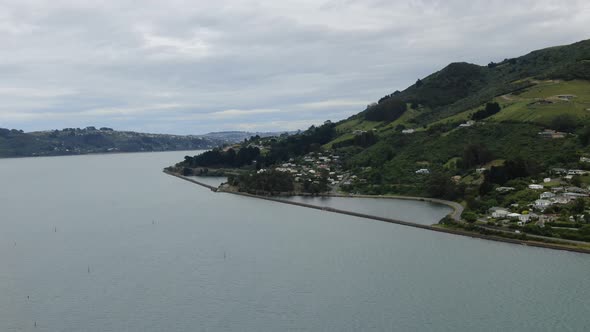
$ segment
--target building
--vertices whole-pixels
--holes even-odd
[[[519,220],[521,216],[521,214],[517,213],[511,213],[507,214],[507,216],[509,219],[516,219],[514,220],[518,219]]]
[[[544,193],[540,194],[540,199],[544,199],[545,200],[553,198],[556,196],[554,193],[550,192],[542,192]]]
[[[556,139],[564,138],[566,137],[566,133],[560,132],[554,130],[548,129],[538,133],[539,136],[543,138]]]
[[[459,125],[459,127],[463,128],[464,127],[470,127],[474,125],[475,123],[475,121],[471,120],[466,121],[468,122]]]
[[[535,201],[534,206],[539,209],[542,210],[543,210],[551,205],[552,203],[551,201],[543,199],[539,199]]]
[[[499,187],[495,189],[497,192],[504,193],[512,191],[516,190],[515,189],[514,187]]]
[[[552,198],[553,203],[558,204],[568,204],[571,200],[571,198],[561,195]]]
[[[544,178],[543,182],[544,180],[544,183],[548,183],[551,182],[551,178]]]
[[[566,100],[569,101],[573,99],[574,97],[575,99],[575,95],[571,95],[568,94],[564,95],[559,95],[556,97],[562,100]]]
[[[401,131],[403,132],[401,133],[406,134],[413,134],[415,131],[415,129],[405,129]]]
[[[476,171],[478,174],[484,173],[486,170],[486,168],[477,168]]]
[[[544,188],[543,185],[536,184],[532,184],[528,186],[529,189],[536,190],[540,190]]]
[[[417,174],[430,174],[430,171],[427,169],[420,169],[415,172]]]
[[[586,163],[590,163],[590,157],[586,157],[582,156],[581,158],[580,156],[580,162]]]
[[[506,218],[506,216],[511,212],[504,210],[498,210],[492,213],[492,217],[496,219]]]

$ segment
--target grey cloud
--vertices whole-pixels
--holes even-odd
[[[0,106],[0,126],[34,130],[70,126],[103,125],[124,129],[189,133],[248,128],[263,130],[293,129],[294,124],[303,128],[326,119],[338,120],[362,110],[363,105],[397,89],[401,89],[452,61],[467,61],[482,64],[520,55],[539,48],[578,41],[590,37],[590,5],[585,1],[539,1],[430,1],[426,0],[392,1],[336,1],[179,1],[57,1],[0,1],[0,42],[3,46],[0,56],[0,92],[3,102]]]

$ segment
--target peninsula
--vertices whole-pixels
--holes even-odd
[[[397,90],[381,98],[350,118],[336,122],[328,121],[295,135],[268,137],[253,136],[239,144],[227,145],[196,156],[190,156],[165,171],[181,176],[227,175],[229,181],[219,190],[261,196],[294,195],[353,195],[425,197],[454,202],[465,208],[460,219],[446,218],[436,228],[526,242],[541,242],[563,247],[589,248],[590,241],[590,40],[578,43],[535,51],[524,56],[490,63],[486,66],[464,63],[453,63],[402,91]]]

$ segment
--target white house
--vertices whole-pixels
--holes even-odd
[[[466,121],[468,122],[459,125],[459,127],[470,127],[474,125],[475,123],[475,121],[471,120]]]
[[[486,170],[486,168],[478,168],[477,167],[476,172],[480,174],[485,172]]]
[[[554,198],[556,195],[554,193],[550,192],[542,192],[544,193],[540,194],[540,199],[546,199],[544,200]]]
[[[543,185],[535,184],[531,184],[527,187],[530,189],[535,190],[540,190],[544,188]]]
[[[415,172],[417,174],[428,174],[431,172],[427,169],[420,169]]]
[[[492,217],[497,219],[501,218],[505,218],[510,212],[505,210],[499,209],[492,212]]]
[[[411,134],[415,132],[415,129],[405,129],[401,131],[403,132],[401,133],[406,134]]]
[[[508,192],[515,190],[515,188],[513,187],[499,187],[495,189],[497,192],[503,193]]]
[[[551,178],[544,178],[543,182],[544,180],[544,183],[548,183],[551,182]]]
[[[588,157],[582,157],[584,156],[580,157],[580,162],[589,163],[590,163],[590,158]]]
[[[542,199],[539,199],[535,201],[535,207],[539,209],[544,209],[550,206],[552,203],[551,201]]]
[[[513,219],[520,219],[521,215],[522,214],[516,213],[509,213],[507,216],[508,218]]]

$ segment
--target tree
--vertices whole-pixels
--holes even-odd
[[[421,79],[417,79],[416,83],[415,84],[416,87],[418,88],[422,86],[423,84],[422,80]]]
[[[556,116],[551,122],[551,128],[557,130],[562,131],[569,132],[573,131],[576,127],[577,123],[576,119],[572,116],[568,114],[563,114]]]
[[[477,215],[473,212],[469,211],[467,211],[462,214],[463,219],[470,223],[474,223],[477,219]]]

